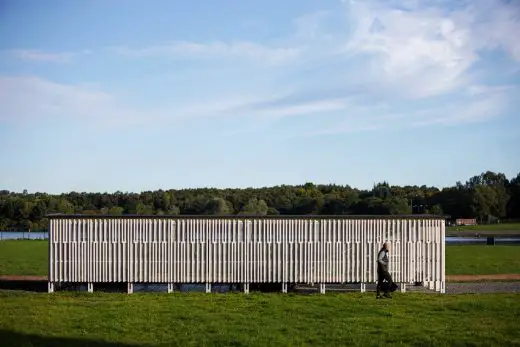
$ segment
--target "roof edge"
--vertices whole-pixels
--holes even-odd
[[[93,215],[71,214],[49,214],[45,216],[50,219],[393,219],[397,220],[402,219],[440,219],[444,220],[449,217],[442,215],[429,215],[425,214],[409,215],[139,215],[135,214],[117,215]]]

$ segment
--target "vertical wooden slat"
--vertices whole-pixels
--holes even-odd
[[[49,281],[54,282],[155,282],[166,283],[207,282],[248,283],[253,282],[310,283],[376,282],[377,278],[377,253],[384,241],[392,244],[390,269],[396,283],[423,281],[433,289],[444,292],[445,280],[445,227],[443,219],[405,218],[322,218],[318,219],[284,218],[197,219],[193,218],[99,218],[49,219]]]

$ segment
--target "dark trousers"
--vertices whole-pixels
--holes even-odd
[[[381,269],[378,269],[378,281],[376,289],[377,293],[376,295],[379,295],[381,290],[381,286],[384,280],[388,281],[388,286],[384,286],[384,290],[385,294],[388,294],[392,285],[393,281],[391,276],[389,272]]]

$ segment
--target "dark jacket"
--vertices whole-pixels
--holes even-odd
[[[387,272],[388,270],[389,259],[388,256],[388,250],[384,249],[381,249],[378,254],[377,263],[378,261],[378,272]]]

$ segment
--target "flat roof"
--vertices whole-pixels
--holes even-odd
[[[413,215],[262,215],[179,215],[138,215],[134,214],[118,215],[93,215],[71,214],[49,214],[45,216],[50,219],[348,219],[390,219],[394,220],[411,219],[440,219],[445,220],[447,216],[421,214]]]

